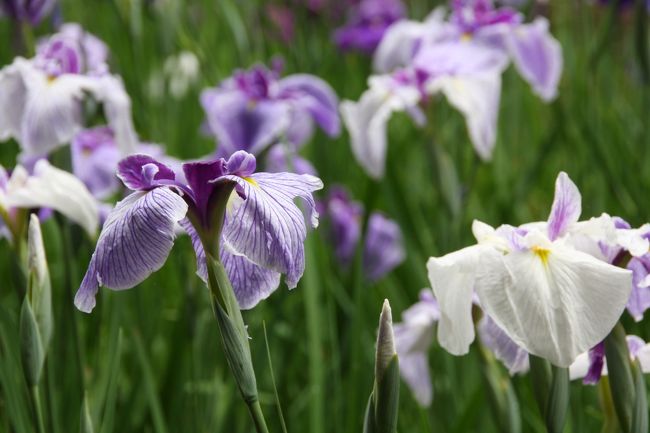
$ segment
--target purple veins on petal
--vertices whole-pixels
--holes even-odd
[[[220,253],[220,259],[225,269],[231,283],[241,309],[250,309],[254,307],[261,301],[269,297],[278,287],[280,283],[280,273],[257,265],[244,256],[232,254],[226,246],[222,246]]]
[[[152,273],[161,268],[170,253],[175,237],[174,228],[177,222],[184,218],[188,208],[187,203],[175,192],[168,188],[157,188],[147,192],[142,191],[133,193],[117,204],[105,222],[87,271],[75,298],[75,304],[82,312],[91,312],[95,305],[95,297],[100,285],[115,290],[129,289],[140,283]]]
[[[387,218],[383,215],[379,213],[373,213],[369,218],[363,257],[363,264],[366,277],[371,281],[377,281],[404,261],[405,255],[401,230],[396,222]]]
[[[581,195],[577,187],[565,172],[560,172],[556,180],[555,187],[555,195],[548,221],[548,236],[551,241],[563,236],[569,227],[578,221],[581,213]]]
[[[294,202],[294,198],[302,198],[306,205],[307,218],[313,227],[317,227],[318,219],[312,192],[321,189],[323,185],[320,179],[312,176],[287,173],[257,173],[245,179],[235,176],[225,176],[224,178],[238,183],[243,192],[244,199],[239,196],[232,195],[227,211],[223,229],[223,240],[234,253],[244,255],[255,264],[287,275],[286,282],[290,289],[295,287],[304,270],[304,242],[306,235],[305,217]]]
[[[157,161],[149,155],[136,154],[125,158],[118,163],[117,175],[128,188],[137,191],[141,191],[148,190],[163,184],[165,180],[170,181],[175,180],[175,173],[171,168]]]

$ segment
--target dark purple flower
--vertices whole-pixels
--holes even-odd
[[[359,5],[353,8],[348,18],[346,25],[336,30],[334,35],[334,39],[339,48],[345,51],[353,49],[372,54],[380,42],[384,34],[388,27],[405,16],[405,10],[404,6],[400,0],[362,0]]]
[[[204,90],[201,96],[201,103],[206,113],[207,122],[210,132],[215,135],[219,143],[218,154],[225,157],[241,149],[254,154],[258,154],[283,138],[298,147],[311,137],[314,122],[330,136],[337,136],[340,131],[340,123],[338,115],[338,99],[329,85],[319,78],[308,74],[296,74],[280,79],[278,71],[259,65],[247,70],[239,70],[215,88]]]
[[[146,155],[134,155],[120,161],[117,176],[134,192],[116,205],[106,220],[85,276],[75,298],[75,304],[81,311],[91,312],[100,285],[116,290],[129,289],[140,283],[165,263],[173,244],[176,224],[180,224],[192,238],[197,256],[198,274],[205,277],[206,248],[212,255],[218,254],[231,280],[236,295],[242,308],[251,308],[277,288],[281,273],[286,274],[286,282],[290,289],[295,287],[304,270],[304,241],[307,230],[304,216],[293,200],[300,197],[306,203],[307,219],[314,228],[319,221],[311,192],[322,188],[322,182],[311,175],[255,173],[255,156],[239,150],[227,159],[182,164],[186,183],[180,183],[173,169]]]
[[[0,0],[0,16],[4,15],[13,20],[29,22],[33,27],[37,25],[47,16],[51,13],[57,3],[57,0]]]

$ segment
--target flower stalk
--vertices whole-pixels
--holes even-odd
[[[530,360],[530,372],[534,395],[537,402],[540,413],[543,419],[548,433],[559,433],[563,431],[569,406],[570,393],[569,384],[569,373],[567,368],[553,366],[546,360],[531,354],[529,358]]]

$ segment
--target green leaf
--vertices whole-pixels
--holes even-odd
[[[635,393],[634,380],[632,375],[629,350],[627,344],[625,330],[619,322],[605,339],[605,353],[608,371],[611,393],[618,420],[623,432],[626,433],[631,432],[632,422],[632,415],[635,404]]]
[[[82,404],[80,416],[80,433],[93,433],[95,432],[92,421],[88,404],[87,394],[86,396],[85,394]]]
[[[631,429],[632,433],[645,433],[649,432],[647,393],[644,375],[640,364],[638,360],[635,360],[632,365],[632,371],[634,380],[636,397],[635,402],[632,421],[632,425]]]
[[[375,420],[374,413],[375,415],[374,393],[374,389],[371,393],[367,403],[364,418],[364,422],[363,433],[375,433],[377,430],[375,426]]]
[[[488,349],[481,347],[481,363],[483,375],[487,388],[490,405],[494,415],[493,418],[500,431],[506,433],[521,433],[521,418],[519,404],[510,379],[499,367],[496,360]]]
[[[530,365],[530,378],[532,383],[533,393],[542,418],[545,418],[547,403],[552,381],[552,375],[550,363],[544,359],[531,354],[529,355]]]
[[[552,367],[552,380],[546,409],[545,420],[548,432],[551,433],[559,433],[563,431],[566,422],[566,418],[569,407],[570,394],[569,381],[569,373],[568,368]]]

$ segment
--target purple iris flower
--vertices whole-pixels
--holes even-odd
[[[15,21],[25,21],[34,26],[38,25],[42,20],[52,12],[58,0],[0,0],[0,16],[6,16]]]
[[[300,198],[306,203],[307,219],[313,228],[318,225],[318,216],[311,192],[322,188],[322,182],[317,177],[287,173],[255,173],[256,161],[254,155],[238,150],[227,160],[220,158],[212,161],[185,163],[182,167],[186,182],[180,182],[172,168],[146,155],[133,155],[119,162],[118,175],[124,184],[134,192],[118,203],[105,222],[87,271],[75,298],[75,304],[81,311],[90,312],[95,305],[95,297],[101,285],[114,290],[129,289],[140,283],[164,264],[172,248],[177,224],[181,225],[191,237],[197,256],[198,274],[206,278],[206,251],[213,257],[219,257],[230,279],[241,308],[251,308],[278,288],[281,273],[286,274],[286,283],[290,289],[295,287],[304,270],[304,241],[307,231],[305,218],[293,199]]]
[[[117,142],[124,156],[135,151],[137,139],[131,120],[130,100],[119,77],[110,74],[106,63],[108,52],[106,45],[96,37],[86,32],[78,24],[64,24],[59,32],[38,43],[36,57],[29,59],[18,57],[9,65],[0,70],[0,142],[12,138],[16,139],[26,156],[43,156],[63,145],[68,144],[85,125],[84,112],[84,102],[89,96],[101,105],[109,125],[115,133]]]
[[[602,376],[608,374],[605,353],[604,343],[602,341],[587,352],[580,355],[569,368],[569,371],[571,380],[582,379],[584,384],[593,385],[597,384]],[[650,373],[650,344],[645,343],[645,341],[639,337],[634,335],[628,335],[626,338],[631,359],[638,361],[643,373]]]
[[[374,282],[379,280],[404,261],[405,255],[401,230],[396,222],[377,212],[373,212],[369,218],[363,253],[363,265],[364,273],[370,282]],[[363,210],[361,204],[351,199],[349,193],[342,187],[334,186],[321,207],[329,222],[330,232],[330,237],[334,246],[336,257],[341,264],[347,266],[352,262],[361,236],[361,229]]]
[[[271,70],[259,64],[248,70],[238,70],[229,78],[221,82],[219,86],[202,92],[201,103],[205,111],[209,129],[216,137],[219,143],[218,156],[227,157],[240,149],[258,155],[270,146],[282,140],[297,146],[301,145],[312,136],[314,122],[329,136],[337,136],[340,132],[340,123],[337,110],[338,100],[332,88],[318,77],[307,74],[295,74],[280,78],[278,69]]]
[[[405,16],[405,8],[401,1],[397,0],[362,0],[357,6],[352,9],[348,18],[346,25],[336,30],[334,37],[336,44],[340,49],[345,51],[353,49],[372,54],[380,42],[384,34],[388,27]]]

